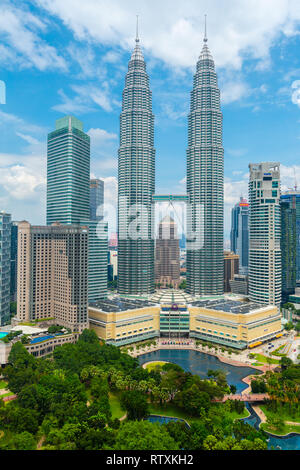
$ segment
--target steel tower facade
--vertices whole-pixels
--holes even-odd
[[[123,94],[122,110],[120,118],[120,144],[118,156],[118,283],[118,293],[137,295],[149,294],[154,292],[154,212],[153,197],[155,190],[155,160],[154,137],[154,116],[152,112],[152,94],[149,87],[149,80],[137,33],[135,48],[129,62]]]
[[[214,62],[207,45],[207,38],[205,31],[204,44],[197,65],[193,88],[191,95],[191,106],[188,121],[187,179],[187,193],[189,197],[189,202],[187,208],[187,276],[187,291],[193,295],[221,295],[224,291],[223,223],[224,211],[224,152],[222,144],[222,114],[220,106],[220,96]],[[193,233],[196,234],[196,241],[193,241]]]

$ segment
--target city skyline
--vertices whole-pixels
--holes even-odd
[[[215,1],[211,6],[204,2],[197,7],[193,1],[183,9],[178,2],[174,2],[174,10],[167,20],[165,4],[154,29],[149,28],[154,15],[142,1],[139,7],[130,4],[125,19],[123,7],[114,2],[120,15],[107,20],[108,28],[101,33],[91,26],[91,16],[85,19],[79,17],[78,10],[74,10],[73,22],[67,18],[67,12],[54,5],[51,10],[41,1],[38,6],[29,6],[20,1],[18,9],[6,0],[6,23],[0,25],[1,37],[5,43],[1,75],[6,84],[7,94],[6,104],[0,106],[2,180],[0,190],[1,207],[15,219],[30,218],[33,223],[44,223],[46,159],[46,134],[51,131],[55,119],[70,113],[82,120],[92,142],[92,177],[103,178],[106,183],[106,201],[115,201],[117,168],[118,126],[122,81],[134,34],[136,12],[140,14],[143,49],[147,61],[152,85],[154,113],[157,117],[155,146],[157,151],[157,192],[162,193],[166,185],[172,194],[183,192],[185,185],[185,152],[187,141],[187,118],[193,66],[200,51],[203,34],[203,14],[207,12],[211,50],[214,56],[220,81],[222,110],[224,117],[225,178],[225,238],[229,239],[230,211],[241,195],[247,196],[248,161],[277,160],[281,162],[281,172],[284,189],[294,186],[294,164],[297,177],[300,181],[299,150],[299,132],[298,57],[296,53],[298,44],[299,14],[293,6],[283,2],[281,10],[270,19],[262,21],[255,11],[241,29],[240,15],[247,15],[249,7],[244,4],[234,15],[234,1],[229,6],[221,23],[217,18]],[[40,49],[21,50],[18,42],[12,44],[12,36],[8,34],[8,26],[14,17],[19,22],[24,38],[29,38],[44,50],[48,47],[49,56],[42,63]],[[171,49],[167,31],[173,40],[181,43],[177,55]],[[32,24],[33,18],[39,19],[41,27],[35,30]],[[42,14],[49,21],[42,31]],[[78,34],[79,26],[87,28],[82,35]],[[94,12],[101,27],[98,8]],[[8,65],[4,60],[10,54],[11,60]],[[30,57],[24,69],[24,57]],[[58,44],[67,44],[63,51]],[[261,5],[260,12],[268,7]],[[82,53],[86,45],[87,53]]]

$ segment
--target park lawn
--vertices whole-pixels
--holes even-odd
[[[271,358],[269,358],[269,362],[268,363],[267,357],[261,354],[256,353],[254,356],[257,361],[264,364],[279,364],[279,360]]]
[[[5,389],[7,386],[7,382],[3,380],[0,380],[0,389]]]
[[[188,416],[185,412],[174,405],[169,403],[162,405],[155,403],[149,403],[149,414],[153,415],[157,415],[173,417],[180,418],[186,420],[190,425],[194,422],[198,422],[203,420],[201,418],[193,417]],[[249,413],[245,406],[243,413],[239,414],[236,412],[226,412],[226,415],[231,417],[233,421],[237,419],[241,419],[249,416]],[[224,405],[220,404],[214,404],[213,406],[219,407]]]
[[[271,434],[280,435],[278,436],[283,436],[290,433],[296,433],[300,434],[300,426],[296,426],[288,425],[284,424],[284,425],[280,431],[271,427],[266,424],[268,423],[262,423],[259,428],[270,433]]]
[[[125,411],[121,409],[119,394],[117,393],[115,393],[109,392],[109,399],[110,407],[112,415],[112,419],[119,419],[123,416],[124,416],[126,412]]]
[[[164,361],[156,361],[158,362],[154,362],[146,365],[146,369],[150,372],[153,370],[155,370],[157,366],[161,366],[161,367],[168,362]]]
[[[280,412],[280,411],[273,412],[267,409],[266,405],[261,404],[260,407],[264,413],[267,417],[274,417],[278,418],[279,417],[283,419],[284,421],[288,421],[293,422],[300,423],[300,413],[296,414],[296,416],[294,417],[283,411]],[[292,427],[297,427],[299,432],[300,432],[300,426],[294,426]]]

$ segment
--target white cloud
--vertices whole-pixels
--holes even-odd
[[[292,83],[291,87],[293,91],[292,92],[292,103],[298,105],[300,108],[300,80],[297,80]]]
[[[0,126],[6,126],[13,127],[19,130],[20,131],[27,133],[46,133],[46,129],[41,126],[35,125],[27,122],[23,119],[13,114],[7,113],[4,112],[0,110]]]
[[[221,88],[221,101],[224,105],[241,100],[241,99],[246,97],[250,95],[251,92],[247,84],[243,82],[237,81],[228,81],[230,82],[225,82]]]
[[[118,106],[120,104],[112,98],[109,86],[107,82],[103,82],[101,88],[89,83],[84,85],[72,85],[71,88],[76,94],[71,98],[65,94],[64,90],[61,89],[57,91],[63,102],[52,107],[55,110],[65,114],[66,113],[82,114],[97,110],[97,106],[98,106],[107,112],[111,111],[114,105]]]
[[[98,144],[101,143],[108,141],[114,140],[118,138],[117,134],[113,133],[111,133],[103,129],[97,128],[92,128],[87,132],[91,138],[91,140]]]
[[[41,143],[38,140],[33,137],[29,135],[22,134],[21,132],[16,132],[16,134],[24,140],[31,145],[38,145]]]
[[[37,193],[45,187],[46,183],[46,178],[37,171],[36,172],[36,168],[30,168],[23,165],[15,165],[5,168],[1,167],[1,183],[3,187],[7,192],[11,198],[19,200],[31,199],[35,199],[37,197]]]
[[[68,97],[62,89],[58,90],[58,94],[62,99],[62,103],[52,106],[53,110],[60,112],[64,114],[82,114],[87,113],[93,111],[93,107],[86,104],[85,98],[79,95],[72,98]]]
[[[54,15],[59,17],[74,34],[77,39],[114,46],[120,46],[126,50],[133,45],[133,39],[135,32],[135,16],[138,11],[140,18],[140,34],[143,46],[149,54],[174,67],[187,67],[194,66],[202,46],[203,32],[203,14],[208,13],[208,37],[211,50],[219,67],[241,68],[244,57],[257,59],[260,68],[268,66],[270,48],[282,33],[289,37],[297,34],[300,12],[298,0],[232,0],[221,5],[219,0],[206,1],[192,0],[185,2],[181,0],[133,0],[125,2],[121,0],[84,0],[63,0],[35,0],[38,4]]]
[[[38,33],[45,33],[46,29],[46,24],[40,19],[32,14],[25,8],[18,8],[11,5],[8,1],[2,0],[0,20],[0,35],[3,45],[0,49],[0,59],[3,66],[4,63],[10,66],[11,58],[23,68],[33,66],[40,70],[44,70],[48,68],[56,68],[66,70],[67,68],[65,60],[57,54],[56,49],[40,37]]]
[[[300,166],[298,165],[290,166],[280,165],[281,184],[281,188],[282,192],[286,191],[290,189],[294,189],[295,185],[300,189]]]

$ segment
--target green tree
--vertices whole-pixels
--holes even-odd
[[[158,424],[151,423],[147,421],[130,421],[132,422],[127,422],[121,425],[116,438],[115,449],[118,450],[178,450],[179,448],[178,443],[173,439],[165,428],[165,427]]]
[[[141,392],[133,390],[135,391],[127,391],[122,394],[120,402],[122,409],[126,410],[128,419],[131,420],[141,420],[149,415],[149,408],[146,396]]]
[[[25,431],[23,432],[15,435],[12,439],[10,443],[12,447],[12,449],[19,450],[35,450],[37,445],[34,436],[30,433]]]

